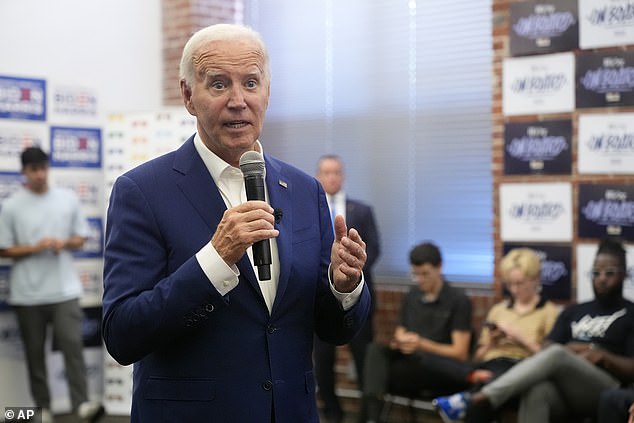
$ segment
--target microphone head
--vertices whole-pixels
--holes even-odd
[[[265,167],[265,163],[263,158],[261,154],[256,151],[246,151],[240,158],[239,162],[239,166],[245,177],[252,176],[258,176],[264,174]]]

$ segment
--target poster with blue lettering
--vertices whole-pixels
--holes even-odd
[[[0,129],[0,170],[20,172],[21,168],[20,155],[24,148],[32,146],[40,146],[45,152],[49,152],[49,134],[48,126],[43,122],[37,122],[15,121],[7,120],[1,122]]]
[[[572,188],[570,183],[505,183],[500,185],[499,191],[500,215],[500,236],[502,241],[509,242],[570,242],[572,238]]]
[[[506,123],[504,133],[505,142],[504,155],[504,173],[508,175],[547,174],[570,174],[572,166],[571,140],[572,136],[572,120],[554,120],[552,121],[517,122]]]
[[[621,46],[634,44],[634,0],[579,0],[579,44],[582,49],[586,49],[615,46]]]
[[[103,226],[101,218],[87,217],[87,221],[89,226],[89,236],[81,249],[73,253],[74,258],[101,258],[103,255]]]
[[[598,247],[598,244],[577,244],[576,252],[577,272],[576,290],[577,294],[576,301],[579,302],[591,301],[594,297],[591,276],[591,271]],[[624,281],[623,292],[623,297],[634,302],[634,245],[626,245],[626,261],[628,265],[627,275]]]
[[[6,76],[0,75],[0,118],[9,119],[18,119],[42,121],[46,120],[46,81],[42,79],[23,78]]]
[[[15,172],[0,172],[0,209],[2,206],[3,201],[22,188],[23,184],[23,178],[21,173]]]
[[[574,53],[558,53],[554,54],[503,59],[503,112],[505,116],[572,112],[575,108]]]
[[[541,295],[547,299],[556,300],[571,300],[571,269],[572,263],[570,246],[564,246],[544,244],[518,244],[504,243],[503,248],[503,254],[506,255],[511,249],[518,248],[530,248],[540,257],[541,263],[541,286],[542,288]]]
[[[67,127],[51,126],[50,131],[50,163],[52,167],[69,167],[100,168],[102,160],[102,146],[101,129],[97,128],[87,128]]]
[[[52,186],[56,186],[73,190],[79,199],[83,211],[86,216],[101,216],[103,212],[105,199],[103,179],[103,173],[92,169],[82,168],[54,168],[55,171],[50,173],[49,180]]]
[[[98,117],[98,96],[96,90],[88,87],[77,86],[68,84],[58,84],[53,81],[49,81],[49,121],[59,124],[66,124],[75,125],[79,124],[88,126],[95,122]]]
[[[602,238],[606,236],[618,236],[634,242],[634,186],[630,184],[579,184],[578,207],[579,212],[578,223],[578,238]]]
[[[576,73],[576,108],[634,106],[634,51],[617,51],[615,52],[587,52],[581,53],[577,56]]]
[[[578,174],[634,174],[634,113],[610,113],[608,114],[580,114],[578,122]]]
[[[80,299],[80,305],[83,307],[87,307],[100,306],[103,293],[103,261],[98,258],[94,259],[87,259],[75,260],[74,267],[78,274],[82,285],[83,296]]]
[[[529,1],[510,3],[510,50],[511,56],[542,54],[569,51],[578,48],[579,37],[577,11],[577,0],[553,0],[549,1]]]

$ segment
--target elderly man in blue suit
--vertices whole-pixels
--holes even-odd
[[[318,422],[312,361],[313,334],[332,344],[345,344],[363,325],[370,308],[370,296],[361,271],[366,260],[365,244],[355,229],[348,229],[342,216],[336,217],[334,237],[325,193],[315,179],[293,167],[265,154],[265,201],[246,200],[242,173],[238,167],[240,158],[247,151],[264,152],[259,140],[270,92],[270,74],[266,47],[257,32],[238,25],[218,24],[195,32],[183,50],[180,73],[182,98],[188,111],[197,118],[197,133],[175,151],[137,167],[118,178],[112,190],[106,228],[103,337],[110,354],[122,364],[135,363],[131,422],[222,422],[241,423],[268,422],[283,423]],[[252,244],[267,239],[271,242],[271,279],[260,280],[253,264]]]

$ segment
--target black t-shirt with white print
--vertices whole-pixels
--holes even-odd
[[[607,350],[618,355],[634,357],[634,303],[624,299],[619,302],[610,306],[603,305],[595,300],[588,302],[569,306],[561,312],[551,332],[547,337],[548,340],[562,344],[570,342],[583,342],[594,343]]]

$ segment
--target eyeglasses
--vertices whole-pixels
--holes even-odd
[[[609,267],[611,268],[601,269],[593,268],[590,273],[591,277],[594,278],[601,277],[599,276],[603,275],[608,278],[614,277],[615,276],[621,273],[621,269],[620,269],[613,267]]]

